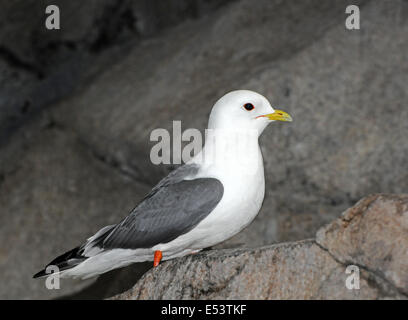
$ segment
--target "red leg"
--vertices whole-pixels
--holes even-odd
[[[156,267],[158,266],[162,258],[162,251],[158,250],[156,250],[154,256],[154,262],[153,266]]]

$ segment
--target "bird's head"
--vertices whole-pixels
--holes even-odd
[[[238,90],[227,93],[216,102],[212,109],[209,120],[208,128],[216,130],[228,129],[239,130],[257,130],[258,136],[261,134],[268,124],[274,121],[292,121],[291,115],[283,111],[274,109],[265,97],[255,92],[247,90]]]

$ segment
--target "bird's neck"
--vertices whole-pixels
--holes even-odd
[[[258,142],[258,132],[255,130],[210,130],[206,132],[206,140],[205,145],[201,152],[195,157],[194,162],[199,163],[204,168],[225,174],[249,174],[253,171],[254,174],[263,168],[263,161]]]

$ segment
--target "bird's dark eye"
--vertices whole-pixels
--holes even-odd
[[[244,108],[248,111],[250,111],[254,109],[254,108],[253,104],[249,103],[246,103],[244,106]]]

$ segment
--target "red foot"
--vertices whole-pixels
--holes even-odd
[[[160,250],[156,250],[158,251],[155,251],[154,258],[154,262],[153,266],[156,267],[158,266],[162,258],[162,252]]]

